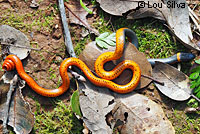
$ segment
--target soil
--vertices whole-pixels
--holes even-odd
[[[36,27],[33,27],[31,33],[30,31],[24,32],[31,42],[35,42],[38,44],[38,48],[41,48],[41,51],[32,50],[30,54],[25,61],[27,63],[24,70],[27,70],[29,75],[36,79],[39,85],[43,87],[51,89],[57,87],[57,83],[59,78],[59,66],[62,60],[69,56],[68,55],[65,48],[62,28],[61,19],[59,14],[60,13],[51,8],[45,11],[47,17],[51,12],[55,12],[53,30],[48,32],[42,29],[38,32]],[[167,117],[170,118],[174,108],[178,106],[182,112],[186,107],[186,102],[177,102],[172,100],[165,96],[161,93],[152,85],[151,85],[146,89],[138,92],[143,94],[151,99],[157,103],[161,105]],[[17,0],[0,0],[0,18],[1,16],[1,11],[5,10],[10,9],[10,12],[14,12],[17,14],[31,13],[37,9],[30,8],[31,1]],[[31,89],[27,85],[23,92],[23,94],[27,102],[29,102],[32,110],[34,112],[36,108],[34,98],[48,111],[49,110],[51,111],[54,107],[52,105],[51,98],[44,97],[36,93]],[[46,9],[51,4],[56,4],[56,0],[45,0],[39,3],[39,9]],[[67,104],[70,99],[70,97],[73,92],[70,88],[67,92],[57,98],[63,101]],[[74,25],[70,25],[70,31],[77,37],[81,37],[80,26]],[[72,35],[72,40],[75,47],[75,39]],[[29,20],[25,20],[25,23],[29,23],[31,20],[27,19]],[[37,46],[33,44],[33,48]],[[52,78],[52,71],[54,75]],[[1,124],[0,126],[0,133],[1,131]],[[68,13],[67,9],[66,11],[67,15]],[[91,17],[90,20],[92,23]]]

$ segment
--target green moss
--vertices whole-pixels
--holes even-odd
[[[102,33],[107,32],[112,33],[112,27],[108,22],[106,18],[108,18],[104,15],[108,15],[106,13],[101,10],[98,12],[99,17],[98,20],[97,18],[93,24],[93,28],[94,27],[100,32],[98,33]]]
[[[170,121],[172,122],[175,129],[176,134],[200,134],[200,118],[197,112],[197,114],[186,114],[182,111],[174,110],[174,112],[172,116],[171,114]]]
[[[76,37],[75,41],[76,47],[75,45],[74,50],[77,56],[81,55],[80,54],[84,49],[86,44],[91,41],[89,36],[87,37],[86,37],[82,39],[77,39]]]
[[[162,23],[157,20],[150,18],[143,19],[137,20],[126,20],[125,18],[121,17],[122,18],[117,18],[113,23],[113,24],[116,30],[117,29],[124,27],[127,27],[133,30],[136,34],[138,38],[139,42],[139,51],[146,53],[146,54],[148,58],[165,58],[170,56],[174,54],[179,51],[183,51],[185,50],[183,46],[179,43],[176,43],[170,34],[168,30],[164,27],[163,23]]]
[[[53,12],[48,15],[46,13],[47,9],[48,11],[50,7],[54,5],[51,5],[45,9],[41,9],[35,10],[29,13],[19,14],[21,13],[14,12],[9,9],[0,11],[1,16],[0,19],[0,24],[2,25],[4,24],[9,25],[16,28],[17,29],[24,32],[32,31],[33,29],[37,29],[38,32],[43,31],[48,32],[52,32],[54,23],[54,14]]]
[[[56,107],[51,112],[43,110],[38,102],[36,102],[35,121],[35,123],[33,133],[52,134],[70,134],[68,133],[78,134],[82,132],[83,127],[79,121],[74,115],[71,110],[70,107],[65,105],[62,101],[58,101],[57,103],[56,101]]]

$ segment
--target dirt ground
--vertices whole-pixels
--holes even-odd
[[[24,27],[15,27],[25,33],[29,39],[33,47],[41,48],[41,51],[32,50],[29,56],[27,57],[26,62],[25,70],[27,70],[29,75],[31,75],[38,83],[42,87],[48,88],[50,89],[58,87],[59,77],[59,66],[62,61],[68,56],[64,43],[61,19],[58,11],[52,7],[48,8],[50,4],[55,5],[57,4],[55,0],[47,0],[39,2],[39,8],[45,16],[52,16],[53,20],[51,24],[47,31],[43,26],[39,31],[37,26],[33,26],[31,32]],[[174,117],[173,113],[175,108],[181,111],[185,111],[187,101],[183,102],[177,102],[170,99],[162,94],[151,84],[148,88],[138,92],[147,96],[158,104],[162,107],[167,117],[173,119]],[[30,2],[32,1],[27,0],[26,2],[23,0],[0,0],[0,20],[4,13],[12,12],[16,15],[28,14],[30,15],[39,9],[36,9],[30,8]],[[34,112],[36,108],[34,98],[36,98],[41,105],[47,110],[51,111],[54,107],[51,102],[51,98],[43,97],[39,95],[32,90],[27,86],[23,90],[23,94],[27,102],[29,102],[32,110]],[[72,37],[73,44],[75,47],[77,38],[81,37],[80,32],[80,26],[74,25],[70,25],[70,30]],[[69,103],[70,97],[73,92],[74,91],[70,89],[64,94],[57,98],[63,101],[67,104]],[[35,18],[39,17],[39,14],[34,16],[28,17],[24,20],[24,24],[29,24]],[[172,122],[173,126],[177,125],[179,123],[173,120]],[[194,129],[191,129],[191,132],[196,133],[198,132]],[[41,21],[46,21],[42,17]],[[67,15],[68,13],[67,9],[66,11]],[[76,35],[76,39],[74,36],[72,35]]]

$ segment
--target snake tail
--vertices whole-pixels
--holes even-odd
[[[152,66],[154,66],[156,61],[157,61],[169,64],[173,64],[178,62],[187,61],[191,60],[195,58],[195,55],[191,53],[178,53],[170,57],[161,59],[148,59],[148,60]]]

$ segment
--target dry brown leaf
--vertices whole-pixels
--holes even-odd
[[[81,111],[82,111],[83,119],[84,122],[88,128],[92,133],[99,134],[112,134],[112,130],[113,131],[107,124],[106,121],[106,115],[113,109],[115,104],[114,102],[114,98],[112,95],[111,91],[110,91],[106,88],[98,87],[92,84],[88,81],[85,83],[79,83],[79,90],[81,91],[79,99]]]
[[[125,134],[175,134],[175,131],[171,123],[166,117],[161,107],[157,104],[151,100],[144,96],[136,93],[130,93],[132,94],[122,95],[117,95],[116,104],[114,111],[113,109],[114,119],[119,123],[115,125],[117,125],[120,131],[120,133]],[[120,122],[122,123],[120,125],[119,121]]]
[[[82,8],[79,2],[74,2],[73,6],[72,4],[68,4],[68,6],[72,12],[78,16],[85,24],[89,25],[87,21],[86,17],[88,14],[88,12]],[[83,22],[80,22],[70,11],[69,13],[69,17],[70,23],[78,24],[83,26],[85,25],[81,23]]]
[[[18,56],[21,60],[27,57],[31,50],[32,49],[29,49],[30,47],[30,44],[29,40],[25,34],[14,28],[7,25],[1,25],[0,28],[0,45],[3,42],[10,42],[11,40],[11,45],[13,46],[6,46],[9,48],[9,52]],[[29,48],[21,48],[17,47],[17,46],[28,47],[29,47]],[[16,48],[15,46],[16,45]]]
[[[100,3],[100,7],[105,11],[113,15],[122,16],[123,13],[125,13],[130,10],[137,8],[137,2],[135,5],[135,2],[126,1],[116,0],[98,0],[96,1]]]
[[[177,38],[179,40],[183,43],[182,44],[191,49],[193,49],[200,50],[200,49],[195,42],[194,44],[193,38],[194,40],[192,33],[190,25],[189,18],[188,5],[186,4],[186,0],[175,0],[177,1],[171,0],[163,0],[165,1],[157,0],[150,0],[146,1],[134,0],[97,0],[100,4],[101,8],[105,11],[113,15],[117,15],[122,16],[122,14],[127,12],[133,10],[127,17],[129,19],[137,19],[147,17],[153,17],[164,21],[167,23],[168,27]]]
[[[159,80],[162,82],[164,82],[164,85],[161,85],[157,83],[155,83],[159,90],[165,95],[172,99],[179,101],[183,101],[189,99],[191,95],[192,89],[190,89],[189,79],[188,76],[183,73],[177,69],[167,64],[160,62],[156,62],[154,69],[152,74],[154,78]]]
[[[8,107],[9,111],[8,116],[8,125],[12,126],[16,134],[27,134],[31,132],[34,125],[34,115],[31,111],[29,104],[25,101],[22,95],[21,90],[25,85],[25,83],[22,84],[22,82],[20,85],[24,85],[23,86],[19,86],[19,84],[18,85],[16,89],[13,93],[10,101],[10,105],[8,106],[6,103],[8,95],[6,94],[8,94],[9,86],[7,86],[8,84],[1,83],[0,87],[2,87],[4,92],[3,91],[3,95],[0,98],[0,120],[5,120],[5,111],[3,110],[8,109],[5,107]],[[11,79],[10,77],[14,75],[12,73],[10,76],[8,72],[7,74],[5,74],[3,79],[4,81],[4,82],[8,83]],[[5,77],[7,78],[6,80]],[[7,77],[5,76],[9,76]]]
[[[171,30],[173,35],[179,40],[181,41],[183,45],[191,49],[193,49],[200,50],[200,48],[192,41],[193,39],[193,37],[190,25],[189,18],[189,14],[188,7],[185,0],[175,0],[177,1],[171,0],[164,0],[163,2],[160,0],[151,0],[147,2],[146,2],[144,8],[140,8],[137,10],[132,12],[128,15],[128,19],[135,19],[147,17],[153,17],[161,20],[166,21],[166,22],[168,26],[169,30]],[[151,6],[154,4],[158,5],[158,2],[161,6],[160,7],[152,8]],[[177,7],[180,6],[182,7]]]

